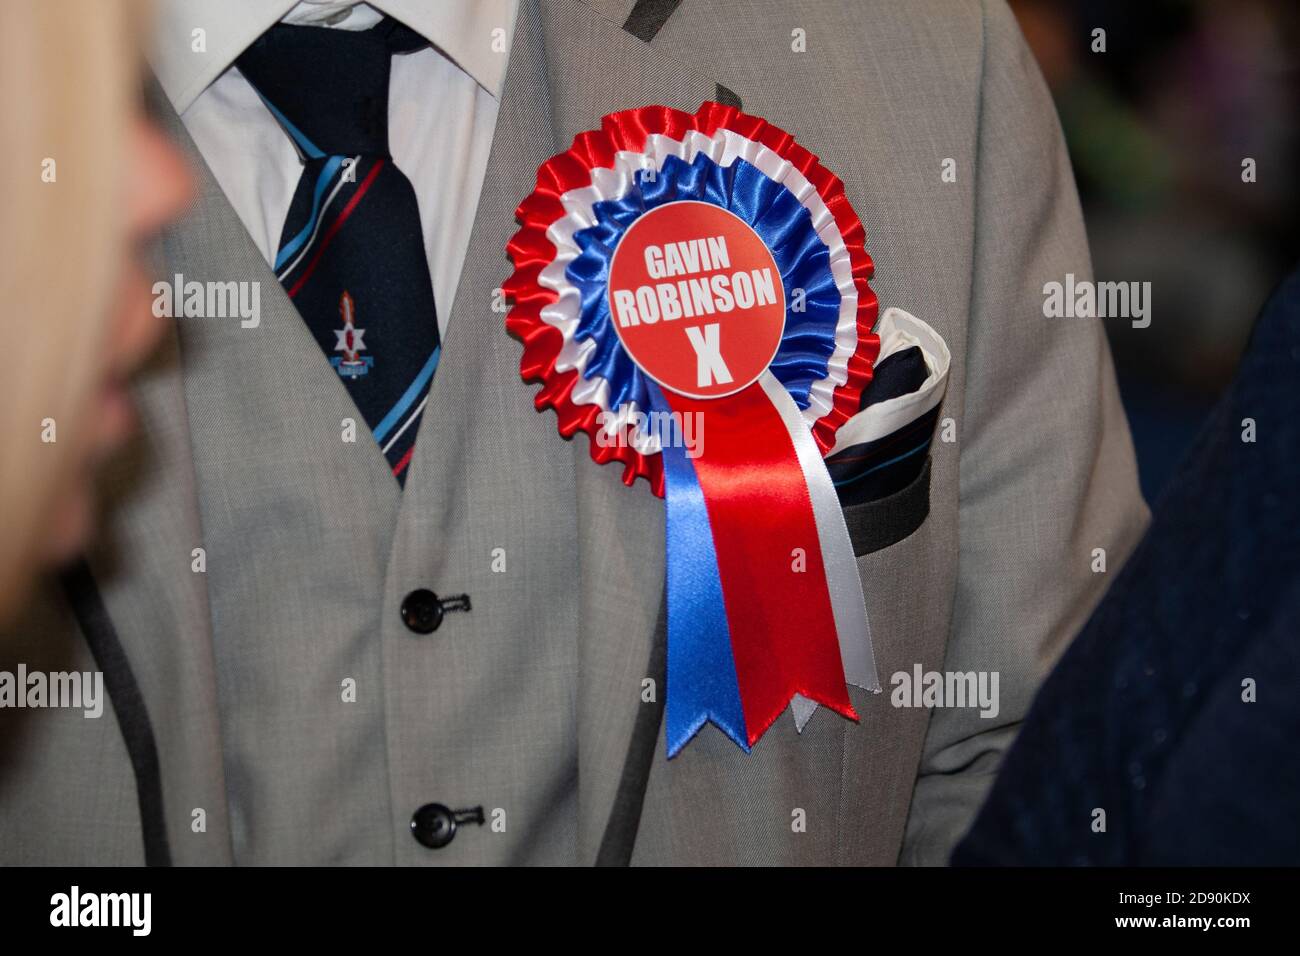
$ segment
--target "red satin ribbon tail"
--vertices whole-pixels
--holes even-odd
[[[703,453],[693,461],[710,520],[748,737],[752,746],[800,693],[850,719],[858,719],[849,700],[817,528],[807,483],[785,424],[758,383],[721,399],[696,400],[665,393],[675,412],[702,416]]]

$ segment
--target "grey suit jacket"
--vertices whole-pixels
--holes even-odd
[[[1079,628],[1108,581],[1091,570],[1093,548],[1105,548],[1114,574],[1147,521],[1102,328],[1093,320],[1043,318],[1042,285],[1092,272],[1071,173],[1048,93],[1003,0],[811,3],[796,9],[777,0],[669,5],[618,0],[523,0],[472,240],[407,485],[400,494],[362,421],[356,442],[342,441],[342,421],[359,415],[168,107],[156,109],[199,168],[198,204],[160,243],[161,276],[261,283],[262,325],[246,330],[231,318],[182,319],[138,392],[143,434],[106,480],[112,518],[83,573],[46,588],[3,646],[4,665],[50,670],[105,669],[113,707],[98,721],[69,710],[0,711],[0,863],[230,862],[941,864],[971,818],[1045,668]],[[560,439],[552,416],[536,414],[495,292],[512,269],[504,248],[539,164],[612,111],[656,102],[690,111],[721,97],[790,131],[840,177],[866,226],[881,306],[901,305],[940,331],[954,355],[941,432],[927,470],[928,517],[899,541],[871,551],[872,527],[889,524],[889,499],[856,507],[850,518],[885,694],[851,691],[858,724],[821,709],[801,735],[785,717],[746,755],[710,727],[670,762],[661,737],[663,506],[644,486],[623,487],[619,468],[594,465],[584,437]],[[889,675],[924,668],[999,672],[1000,713],[891,707]],[[488,822],[431,851],[408,835],[411,812],[427,802],[484,809]],[[422,638],[404,628],[397,609],[410,590],[469,595],[473,606]],[[643,699],[644,678],[658,679],[656,701]]]

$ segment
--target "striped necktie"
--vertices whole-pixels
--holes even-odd
[[[387,19],[365,31],[279,24],[268,30],[235,63],[294,143],[304,166],[283,229],[273,269],[364,417],[399,483],[404,486],[419,423],[441,352],[436,312],[415,191],[389,154],[387,119],[391,55],[424,47],[428,42],[395,20]]]

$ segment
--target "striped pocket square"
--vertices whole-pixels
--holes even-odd
[[[876,329],[881,338],[881,349],[870,385],[863,393],[861,410],[838,430],[836,444],[825,461],[843,506],[872,502],[897,493],[917,480],[927,460],[947,382],[951,356],[942,338],[930,326],[899,308],[890,308],[884,312]]]

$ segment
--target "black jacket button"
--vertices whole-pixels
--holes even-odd
[[[403,601],[400,610],[402,619],[407,628],[416,634],[428,634],[437,629],[443,621],[443,610],[437,595],[428,589],[418,589],[409,593]]]
[[[454,811],[441,804],[431,803],[421,807],[414,813],[410,823],[411,833],[416,840],[427,848],[436,849],[447,846],[455,836],[459,824],[474,823],[481,825],[486,821],[482,806],[469,809]]]
[[[455,834],[456,824],[450,808],[440,804],[428,804],[419,808],[412,817],[410,825],[412,834],[417,841],[428,848],[442,848],[451,842]]]

